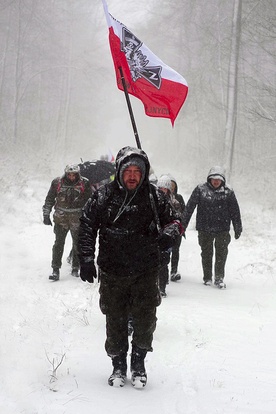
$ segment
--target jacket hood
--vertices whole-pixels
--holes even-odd
[[[170,174],[167,175],[170,177],[171,181],[173,181],[175,184],[175,188],[173,192],[175,194],[179,193],[178,192],[178,187],[176,179]]]
[[[116,180],[121,188],[123,186],[120,180],[121,174],[121,170],[124,165],[130,163],[131,165],[131,160],[140,159],[145,165],[145,173],[143,178],[139,186],[140,187],[143,182],[144,181],[148,181],[150,166],[150,164],[147,155],[143,150],[133,147],[128,146],[123,148],[118,152],[115,163],[116,169]]]
[[[210,182],[211,179],[220,179],[225,184],[226,181],[225,176],[225,170],[223,167],[219,166],[215,166],[210,169],[210,170],[207,177],[207,181]]]

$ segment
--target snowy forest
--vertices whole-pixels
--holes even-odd
[[[108,2],[109,12],[130,29],[162,60],[186,78],[189,86],[188,97],[180,112],[173,129],[168,120],[145,117],[142,103],[135,98],[131,99],[141,143],[157,173],[176,172],[189,192],[197,181],[204,180],[210,167],[216,164],[222,164],[226,167],[230,183],[248,198],[265,197],[269,206],[273,205],[276,196],[270,192],[270,182],[276,175],[275,108],[276,104],[275,0],[258,1],[246,0],[211,0],[207,3],[201,0],[137,1],[131,0],[127,2],[111,0]],[[23,184],[29,176],[55,176],[60,174],[67,163],[98,158],[109,151],[115,155],[122,145],[136,145],[123,93],[117,89],[114,70],[108,42],[108,32],[101,0],[64,1],[18,0],[0,0],[0,112],[1,168],[10,172],[6,180],[18,180]]]
[[[209,169],[216,164],[226,167],[227,182],[233,187],[241,209],[243,231],[239,240],[231,239],[226,270],[227,290],[203,285],[201,261],[194,215],[182,241],[179,265],[182,280],[167,284],[167,297],[157,309],[158,318],[152,352],[147,354],[148,383],[144,390],[135,390],[129,382],[122,388],[111,387],[106,383],[112,367],[104,349],[105,320],[99,309],[99,283],[88,284],[71,275],[71,267],[66,259],[72,245],[70,236],[66,238],[60,281],[49,281],[54,234],[52,226],[43,226],[42,207],[52,179],[63,174],[65,165],[116,154],[124,146],[136,144],[124,94],[117,88],[108,39],[108,29],[101,0],[0,0],[0,169],[1,173],[0,234],[0,328],[0,412],[7,414],[203,414],[276,414],[276,354],[275,200],[276,158],[275,109],[276,105],[276,15],[275,0],[150,0],[107,0],[109,12],[132,31],[155,55],[185,78],[189,86],[188,96],[172,128],[168,119],[146,117],[142,102],[130,96],[141,143],[157,176],[169,173],[177,179],[179,191],[186,201],[197,184],[206,180]]]

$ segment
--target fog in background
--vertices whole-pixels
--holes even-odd
[[[189,85],[188,97],[172,129],[170,120],[146,117],[141,101],[130,97],[143,149],[147,152],[157,175],[168,172],[175,176],[185,200],[197,184],[205,180],[211,165],[231,163],[231,182],[240,204],[244,230],[240,240],[232,239],[227,262],[226,291],[202,285],[202,270],[194,215],[181,246],[179,269],[183,279],[178,283],[170,283],[167,288],[168,296],[158,309],[158,326],[154,338],[154,352],[147,355],[148,386],[141,392],[132,389],[129,381],[123,389],[113,389],[106,384],[112,366],[104,351],[105,329],[104,318],[99,309],[98,283],[88,284],[72,278],[66,258],[71,248],[71,237],[67,238],[60,283],[52,283],[48,280],[54,236],[53,229],[42,224],[42,206],[52,179],[62,173],[67,163],[98,158],[111,152],[114,156],[123,145],[136,145],[123,92],[117,89],[108,40],[108,31],[101,0],[0,0],[0,252],[1,283],[0,306],[1,341],[0,412],[11,414],[143,413],[230,414],[275,413],[276,400],[275,391],[276,343],[275,330],[275,180],[276,176],[275,97],[276,37],[275,0],[192,0],[133,1],[108,0],[109,11],[138,37],[163,61],[185,77]]]
[[[177,118],[173,129],[169,120],[146,117],[141,101],[130,97],[141,142],[157,175],[168,172],[176,176],[182,192],[190,193],[198,182],[204,181],[211,166],[225,163],[225,144],[230,96],[235,88],[236,115],[232,116],[231,126],[235,131],[231,145],[232,174],[231,183],[239,197],[272,207],[275,201],[275,194],[270,188],[276,177],[276,153],[275,122],[276,94],[275,1],[236,0],[232,2],[221,0],[198,0],[130,1],[108,0],[109,12],[124,24],[162,60],[186,78],[189,86],[188,97]],[[110,151],[115,155],[123,145],[136,145],[123,92],[118,90],[108,41],[108,31],[101,0],[59,0],[55,1],[29,0],[0,0],[0,130],[2,189],[10,188],[10,184],[25,185],[30,178],[52,179],[62,173],[66,164],[98,158]],[[235,27],[235,5],[239,5],[238,24]],[[231,72],[234,77],[234,88],[231,79]]]

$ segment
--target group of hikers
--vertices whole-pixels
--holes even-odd
[[[156,327],[156,309],[166,295],[166,286],[169,280],[176,282],[181,278],[178,268],[180,244],[195,209],[197,207],[196,227],[202,257],[203,281],[205,285],[215,284],[218,288],[225,288],[224,273],[230,239],[230,226],[232,222],[236,240],[240,237],[242,230],[241,216],[239,206],[233,190],[226,185],[224,169],[220,167],[213,167],[208,174],[206,183],[196,186],[185,207],[184,199],[178,192],[176,179],[169,175],[163,175],[157,180],[151,172],[149,159],[143,150],[131,147],[124,147],[118,152],[115,163],[115,175],[114,180],[98,187],[97,191],[92,191],[89,180],[81,176],[78,164],[66,166],[64,176],[53,179],[43,207],[43,223],[52,226],[50,215],[54,207],[53,215],[55,239],[52,252],[52,273],[48,279],[55,281],[59,281],[66,236],[70,230],[73,239],[72,258],[72,276],[79,277],[85,282],[92,283],[97,277],[99,281],[100,309],[106,318],[106,334],[105,349],[112,362],[113,370],[108,380],[108,385],[120,387],[124,386],[127,378],[127,356],[129,348],[128,326],[130,318],[132,323],[132,346],[130,360],[131,383],[136,388],[143,388],[147,382],[145,359],[147,352],[152,351],[153,334]],[[213,253],[215,249],[214,276],[213,273]],[[169,274],[169,262],[171,269]]]

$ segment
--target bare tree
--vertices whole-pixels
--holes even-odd
[[[236,131],[237,111],[238,85],[238,77],[239,57],[241,26],[242,0],[234,0],[234,7],[232,25],[232,36],[229,65],[228,84],[227,114],[225,133],[224,154],[224,164],[228,173],[228,179],[230,180],[232,169],[232,165],[234,149],[234,144]]]

